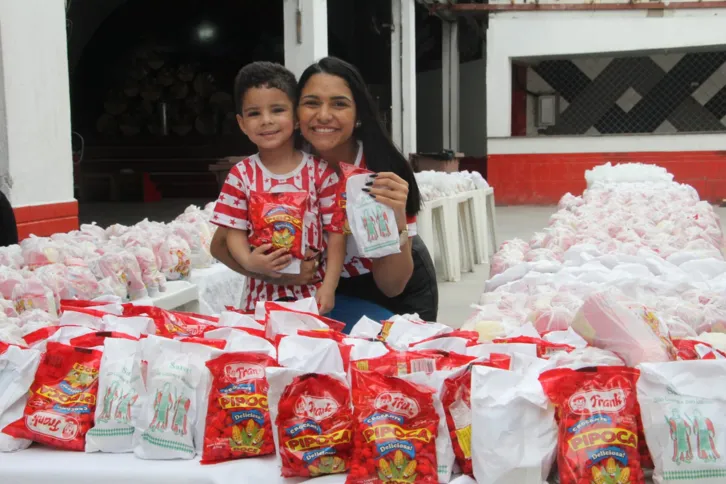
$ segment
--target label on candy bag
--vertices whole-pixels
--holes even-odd
[[[254,248],[268,243],[273,245],[273,250],[284,249],[297,259],[304,259],[305,248],[304,244],[305,232],[304,222],[309,196],[306,192],[263,193],[254,191],[250,193],[249,204],[250,220],[253,228],[249,236],[249,242]]]
[[[30,388],[30,394],[24,413],[24,418],[4,427],[3,432],[13,437],[26,439],[64,450],[84,451],[85,445],[85,435],[92,426],[96,403],[98,383],[98,376],[102,353],[99,351],[73,347],[55,342],[49,342],[44,356],[37,371],[35,380]]]
[[[644,480],[639,451],[638,430],[639,410],[636,393],[636,383],[639,373],[636,369],[624,367],[598,367],[584,370],[559,369],[547,371],[540,376],[540,381],[545,392],[558,409],[559,423],[558,466],[561,484],[578,484],[584,482],[592,482],[598,484],[643,484]]]
[[[433,398],[434,390],[423,386],[377,372],[367,372],[352,369],[353,395],[356,423],[355,440],[355,453],[347,483],[361,484],[370,482],[423,483],[438,483],[435,440],[437,435],[439,419],[434,407]]]
[[[348,470],[353,448],[352,437],[353,422],[349,389],[345,383],[332,376],[314,373],[297,376],[285,389],[280,397],[276,422],[283,477],[314,477],[322,475],[343,473]]]
[[[268,386],[265,374],[265,368],[276,365],[273,359],[263,354],[247,353],[227,353],[206,363],[213,377],[212,388],[209,395],[209,399],[202,459],[203,464],[247,457],[254,457],[271,454],[275,451],[272,433],[267,396]]]

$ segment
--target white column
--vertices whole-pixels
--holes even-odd
[[[393,29],[391,35],[392,101],[392,135],[394,141],[406,157],[410,154],[416,152],[416,39],[415,0],[392,0],[392,19]]]
[[[65,0],[0,0],[0,187],[7,191],[13,207],[73,202],[73,169],[71,147],[71,133],[65,7]]]
[[[442,61],[443,129],[443,148],[455,151],[459,151],[459,110],[460,98],[458,28],[458,23],[442,20]]]
[[[487,128],[488,138],[511,137],[512,91],[512,72],[511,59],[509,55],[510,50],[505,39],[501,38],[490,29],[488,35],[486,44],[487,52],[486,96],[487,116]]]
[[[284,0],[284,32],[285,64],[296,76],[300,76],[307,67],[314,62],[328,55],[327,0]]]

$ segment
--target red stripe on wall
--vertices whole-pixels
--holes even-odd
[[[726,151],[700,151],[698,152],[642,152],[620,153],[526,154],[489,155],[487,163],[488,181],[495,189],[497,203],[512,205],[521,204],[547,205],[556,204],[563,195],[568,192],[578,195],[586,188],[585,171],[609,161],[613,163],[639,162],[660,165],[674,175],[675,181],[693,186],[703,200],[719,203],[726,198]]]
[[[55,233],[62,232],[66,232],[78,229],[79,225],[78,218],[78,206],[77,201],[50,204],[16,207],[14,209],[18,231],[19,238],[22,240],[30,236],[31,234],[39,236],[49,236]]]

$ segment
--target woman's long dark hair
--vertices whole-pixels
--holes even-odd
[[[355,129],[355,136],[363,145],[365,160],[367,168],[375,172],[391,171],[409,183],[409,190],[406,207],[407,215],[414,215],[418,213],[421,207],[421,199],[419,189],[412,168],[406,159],[397,148],[390,137],[377,110],[376,105],[359,71],[352,65],[338,58],[332,57],[326,57],[311,65],[303,72],[298,82],[298,99],[300,99],[302,90],[312,76],[321,73],[327,74],[339,77],[345,81],[352,92],[356,106],[358,120],[362,125]]]

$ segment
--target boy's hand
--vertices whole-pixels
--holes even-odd
[[[254,249],[250,254],[245,264],[245,268],[252,272],[268,276],[274,279],[281,277],[280,271],[287,267],[292,262],[292,256],[284,249],[279,249],[268,254],[266,252],[272,248],[272,244],[265,244]]]
[[[335,304],[335,288],[329,288],[323,284],[316,293],[316,299],[318,306],[320,315],[325,315],[329,313],[334,308]]]

